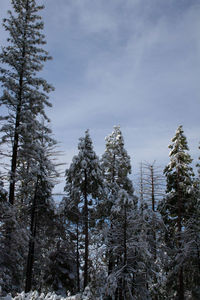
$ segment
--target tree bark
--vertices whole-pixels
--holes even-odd
[[[31,232],[29,243],[29,248],[27,260],[26,275],[25,292],[27,293],[31,290],[32,286],[32,278],[34,261],[35,247],[35,241],[37,229],[36,207],[37,205],[37,197],[38,179],[37,181],[32,205],[31,212],[31,219],[30,234]]]
[[[181,241],[182,223],[182,202],[180,188],[179,186],[180,180],[179,170],[177,170],[177,194],[178,200],[177,198],[178,206],[178,244],[179,250],[181,247]],[[178,299],[180,300],[184,300],[184,286],[183,273],[183,269],[181,266],[179,271],[178,278]]]
[[[80,275],[79,271],[80,267],[79,258],[79,229],[78,222],[77,220],[76,237],[77,235],[76,239],[77,237],[76,250],[76,259],[77,275],[77,292],[81,291],[80,290]]]
[[[113,252],[112,254],[113,250],[112,248],[107,252],[109,252],[108,269],[108,275],[110,275],[111,274],[115,264],[114,259]],[[115,181],[115,164],[116,158],[114,153],[113,157],[112,170],[112,183],[116,182]],[[112,219],[111,222],[110,228],[111,232],[113,232],[113,228]],[[113,241],[111,240],[110,242],[112,246],[113,242]]]

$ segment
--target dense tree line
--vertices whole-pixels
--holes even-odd
[[[0,98],[2,107],[1,124],[1,151],[3,158],[10,157],[9,172],[4,169],[0,175],[0,284],[2,294],[34,290],[47,292],[52,290],[61,295],[66,295],[68,291],[72,293],[81,293],[88,299],[113,299],[117,300],[134,299],[180,299],[200,299],[200,164],[197,165],[198,176],[195,177],[191,164],[192,160],[182,126],[179,126],[170,146],[169,163],[162,172],[154,163],[141,163],[137,194],[130,179],[131,169],[130,157],[125,148],[123,136],[119,126],[115,126],[112,133],[106,137],[105,151],[101,158],[97,157],[88,129],[78,142],[78,150],[65,174],[65,196],[57,207],[51,194],[58,175],[53,158],[56,144],[48,125],[49,120],[45,112],[45,106],[51,106],[47,94],[54,88],[37,75],[43,67],[43,63],[51,58],[44,49],[45,41],[42,33],[43,25],[39,12],[44,7],[37,5],[36,0],[12,0],[13,11],[9,13],[9,17],[3,21],[3,25],[8,32],[8,45],[2,49],[0,56],[0,79],[3,93]]]

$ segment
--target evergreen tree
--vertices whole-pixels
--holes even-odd
[[[186,287],[187,295],[193,299],[200,299],[200,165],[198,162],[197,166],[198,176],[194,182],[192,193],[193,197],[193,208],[190,212],[190,217],[187,221],[185,225],[183,241],[185,246],[182,255],[181,260],[187,262],[187,267],[185,271],[186,283],[185,282]]]
[[[0,104],[5,106],[8,110],[8,116],[4,116],[5,122],[1,129],[3,133],[3,142],[12,142],[10,178],[9,201],[13,205],[15,196],[15,186],[17,179],[18,153],[24,133],[31,129],[32,132],[38,124],[38,115],[42,116],[47,119],[45,112],[45,106],[50,106],[48,99],[47,93],[54,89],[44,79],[37,77],[37,73],[42,70],[44,62],[50,59],[47,52],[41,47],[45,44],[44,35],[40,32],[43,28],[43,23],[38,13],[43,7],[36,4],[36,0],[11,0],[13,12],[9,11],[9,17],[3,21],[3,26],[9,35],[7,47],[2,48],[2,52],[0,55],[0,62],[2,66],[0,70],[1,75],[0,80],[2,84],[3,94],[0,99]]]
[[[41,291],[55,292],[60,295],[66,296],[69,290],[72,293],[76,292],[76,261],[75,248],[72,242],[72,237],[69,231],[68,224],[66,224],[66,219],[58,209],[56,212],[56,217],[54,220],[53,229],[51,226],[51,237],[53,238],[53,242],[51,238],[51,244],[48,248],[48,253],[46,250],[45,257],[45,264],[43,268],[43,277],[41,281]]]
[[[170,287],[171,297],[176,297],[179,299],[183,300],[185,296],[185,280],[184,276],[186,269],[185,261],[180,261],[179,257],[182,257],[183,251],[185,245],[183,243],[185,231],[185,227],[187,223],[191,218],[192,211],[194,210],[193,176],[194,176],[192,168],[190,165],[192,160],[188,152],[189,148],[188,147],[186,138],[183,131],[182,126],[179,126],[173,139],[172,138],[172,143],[169,147],[171,150],[169,155],[170,159],[170,162],[165,169],[164,173],[166,177],[167,185],[166,190],[167,196],[164,198],[159,206],[160,211],[167,229],[166,236],[166,243],[168,251],[168,259],[170,263],[167,267],[168,269],[168,286]],[[169,289],[168,294],[169,296]]]
[[[22,228],[19,220],[16,216],[16,208],[11,205],[7,200],[7,193],[3,186],[3,182],[0,181],[0,240],[0,286],[2,290],[2,294],[5,295],[10,292],[14,293],[20,291],[23,284],[23,268],[25,256],[25,248],[27,244],[27,234],[26,230]]]
[[[131,172],[130,158],[127,153],[124,147],[124,140],[119,126],[115,126],[113,132],[106,139],[106,150],[102,157],[102,166],[107,189],[107,198],[100,204],[103,208],[103,216],[104,220],[103,228],[107,227],[107,233],[105,237],[107,248],[108,270],[108,275],[107,294],[111,296],[115,293],[115,299],[126,299],[126,297],[131,297],[131,289],[129,283],[129,281],[132,275],[129,256],[131,247],[129,249],[130,241],[132,238],[133,229],[131,219],[135,216],[137,199],[133,194],[133,188],[132,183],[128,176]]]
[[[35,261],[39,260],[41,269],[41,259],[35,259],[45,254],[41,251],[47,247],[47,240],[50,235],[47,235],[48,229],[53,226],[54,212],[54,206],[52,198],[52,189],[54,185],[54,178],[58,176],[55,167],[50,158],[52,153],[52,149],[56,143],[54,139],[51,138],[49,129],[44,130],[44,125],[39,131],[37,131],[24,135],[23,143],[19,152],[19,160],[22,161],[20,169],[20,179],[21,185],[19,188],[19,194],[18,196],[21,202],[21,205],[28,216],[27,220],[30,233],[29,245],[26,270],[26,279],[25,292],[31,291],[32,285],[33,270],[36,278],[36,273],[34,270],[34,265]],[[35,252],[35,248],[39,242],[38,241],[42,241],[42,243],[40,242],[40,251]],[[34,256],[36,252],[37,256]]]
[[[81,200],[78,189],[73,189],[72,178],[69,170],[70,169],[66,170],[66,182],[65,191],[67,192],[67,196],[64,197],[60,205],[60,209],[66,220],[67,224],[68,230],[73,238],[72,239],[75,244],[76,252],[76,290],[78,293],[80,290],[80,250],[82,242],[81,238],[82,216],[81,209],[80,211]]]
[[[102,157],[102,166],[104,174],[105,179],[107,184],[108,194],[110,195],[109,199],[111,202],[108,208],[108,212],[111,208],[115,197],[120,189],[124,189],[126,191],[131,195],[133,191],[132,183],[128,176],[131,172],[131,168],[130,157],[124,147],[124,140],[119,126],[114,126],[114,130],[106,139],[106,147],[105,152]]]
[[[85,133],[85,137],[81,138],[78,147],[79,152],[78,155],[74,156],[70,167],[66,172],[66,185],[64,190],[67,194],[65,201],[66,203],[71,201],[71,206],[74,210],[73,215],[76,214],[74,219],[76,226],[80,226],[79,225],[79,218],[81,215],[81,221],[83,225],[84,245],[84,281],[83,285],[85,289],[89,282],[89,276],[88,272],[89,268],[89,228],[95,225],[95,205],[94,201],[100,199],[103,193],[103,181],[102,172],[100,166],[99,160],[95,153],[93,149],[92,142],[88,129]],[[79,238],[78,236],[79,232],[79,228],[78,228],[77,235],[77,244]],[[77,258],[77,265],[79,265],[78,256]],[[78,254],[78,244],[77,246],[77,256]]]

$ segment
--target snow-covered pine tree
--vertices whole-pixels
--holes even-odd
[[[183,300],[185,296],[185,289],[184,285],[186,284],[184,276],[187,267],[185,261],[180,261],[185,245],[183,244],[186,224],[190,220],[192,212],[194,208],[193,179],[194,174],[191,165],[192,160],[187,150],[189,150],[182,126],[179,126],[175,134],[169,147],[171,150],[169,154],[170,162],[166,167],[164,171],[167,183],[166,191],[167,195],[160,203],[159,207],[162,217],[167,229],[166,236],[166,241],[168,256],[168,261],[171,262],[167,267],[168,271],[168,285],[167,292],[168,296],[172,298],[176,296],[178,300]]]
[[[93,149],[92,141],[89,134],[89,131],[87,130],[84,137],[80,138],[80,141],[78,145],[78,155],[74,156],[72,162],[70,166],[66,171],[66,185],[64,189],[68,196],[63,201],[71,201],[70,205],[73,209],[74,206],[77,215],[74,221],[79,226],[77,217],[81,216],[81,220],[83,225],[84,245],[84,281],[83,285],[85,289],[89,282],[89,276],[88,272],[89,268],[89,245],[90,241],[89,236],[89,228],[95,224],[94,216],[95,210],[95,205],[94,201],[100,199],[103,194],[103,180],[102,173],[100,165],[99,160]],[[78,242],[78,235],[79,229],[78,227],[77,238]],[[69,203],[67,203],[68,209],[69,207]],[[79,264],[78,260],[76,264]],[[78,252],[78,245],[77,250]]]
[[[76,250],[76,264],[75,262],[76,268],[76,292],[80,292],[80,256],[81,238],[82,216],[80,208],[81,203],[81,199],[79,189],[75,188],[74,189],[73,180],[73,175],[70,171],[70,169],[67,169],[65,174],[66,178],[66,185],[64,189],[67,194],[60,203],[59,208],[65,219],[66,224],[67,222],[68,231],[73,238],[72,239],[74,242]]]
[[[128,176],[131,172],[131,168],[130,157],[124,147],[124,141],[122,133],[119,126],[114,126],[114,129],[112,133],[106,137],[106,148],[104,153],[102,157],[102,166],[104,174],[105,179],[107,184],[107,187],[111,196],[109,199],[111,203],[108,208],[108,212],[112,205],[112,198],[114,199],[120,189],[124,189],[130,194],[132,195],[133,189],[132,183]]]
[[[15,186],[17,179],[18,151],[20,147],[21,139],[27,129],[28,124],[34,129],[32,122],[34,116],[42,116],[47,119],[45,112],[45,106],[51,106],[48,100],[47,94],[53,89],[44,79],[37,77],[37,73],[42,70],[44,62],[51,58],[43,48],[45,43],[44,36],[41,32],[43,28],[43,23],[38,13],[44,6],[37,5],[36,0],[11,0],[13,12],[9,11],[9,17],[3,20],[3,25],[8,34],[8,46],[2,48],[0,55],[0,79],[3,91],[3,94],[0,98],[0,104],[7,108],[8,112],[8,116],[4,116],[5,122],[1,129],[3,136],[3,141],[12,145],[11,154],[10,182],[9,195],[9,202],[13,205],[15,197]]]
[[[53,228],[49,228],[51,232],[50,246],[45,254],[45,266],[43,263],[43,276],[40,287],[42,291],[51,292],[55,292],[59,295],[66,296],[68,292],[75,293],[76,291],[76,259],[75,248],[72,242],[72,238],[68,226],[66,223],[66,219],[59,209],[56,212],[56,218],[54,218],[54,224]]]
[[[31,290],[32,286],[32,276],[37,274],[37,279],[34,284],[36,288],[40,278],[41,266],[43,261],[42,256],[45,257],[45,251],[47,255],[49,241],[47,240],[51,237],[50,228],[53,227],[53,223],[55,215],[54,210],[54,204],[52,198],[52,190],[55,183],[54,180],[58,175],[55,169],[55,165],[51,159],[52,152],[56,143],[54,139],[51,136],[51,132],[42,122],[41,125],[32,132],[28,131],[23,136],[21,147],[18,154],[20,163],[19,173],[20,175],[20,184],[17,197],[20,199],[20,205],[28,217],[26,221],[26,225],[29,229],[30,233],[26,271],[26,280],[25,291],[27,292]],[[39,274],[35,271],[34,265],[37,265],[39,260]],[[35,250],[37,246],[38,251]]]
[[[102,166],[106,183],[107,197],[101,204],[104,211],[103,218],[105,219],[104,230],[107,225],[107,236],[105,237],[107,245],[108,273],[109,277],[108,276],[107,294],[111,296],[115,294],[115,299],[126,299],[126,297],[131,297],[131,289],[129,283],[131,276],[131,272],[129,252],[130,239],[132,238],[132,231],[133,229],[131,219],[132,218],[137,215],[136,210],[137,199],[133,194],[134,190],[133,189],[132,183],[128,176],[131,172],[130,158],[124,147],[124,140],[119,126],[114,126],[114,130],[106,139],[106,150],[102,157]]]
[[[16,216],[16,209],[8,202],[7,197],[7,192],[3,186],[3,181],[0,180],[0,243],[0,278],[1,296],[5,295],[11,291],[14,293],[20,291],[23,283],[23,268],[25,248],[27,241],[27,235],[25,230],[23,230]]]
[[[185,289],[188,297],[190,297],[193,299],[200,299],[200,164],[198,163],[197,165],[198,177],[195,179],[192,191],[193,199],[193,207],[190,211],[190,217],[185,224],[183,240],[184,246],[184,250],[181,257],[182,261],[187,262],[187,266],[185,269]]]

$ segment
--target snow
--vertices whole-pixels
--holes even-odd
[[[80,294],[74,295],[75,296],[71,296],[65,297],[67,298],[58,295],[53,292],[54,293],[47,293],[46,295],[43,293],[40,294],[36,291],[35,291],[27,293],[23,292],[19,294],[13,298],[9,295],[8,295],[4,297],[0,297],[0,300],[38,300],[36,299],[41,300],[79,300],[83,299]]]

